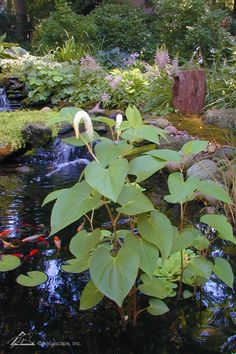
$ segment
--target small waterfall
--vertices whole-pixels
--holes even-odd
[[[6,92],[4,88],[0,88],[0,112],[5,111],[7,111],[9,108],[9,102],[7,97]]]
[[[47,174],[47,178],[54,174],[66,168],[71,167],[75,167],[78,165],[85,165],[89,163],[88,155],[86,151],[83,147],[80,147],[64,143],[61,139],[55,139],[52,145],[52,161],[55,168],[53,171]]]

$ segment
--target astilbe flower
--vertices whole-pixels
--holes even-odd
[[[80,133],[79,129],[79,125],[81,121],[81,119],[84,123],[86,133],[90,140],[91,139],[92,139],[94,135],[94,132],[92,122],[90,117],[87,112],[83,111],[85,110],[79,110],[75,115],[73,123],[75,133],[77,140],[79,137]]]
[[[163,50],[161,51],[157,51],[154,58],[155,64],[159,66],[158,67],[162,69],[166,68],[166,67],[170,62],[170,58],[168,52],[168,51]]]
[[[139,53],[135,52],[133,53],[131,53],[129,59],[126,59],[125,61],[127,66],[131,66],[135,64],[136,63],[136,59],[139,57]]]
[[[123,79],[122,76],[118,76],[114,77],[113,76],[109,74],[110,75],[108,75],[105,77],[107,81],[108,81],[111,88],[114,89],[117,87],[122,80]]]
[[[96,71],[100,70],[100,66],[97,62],[95,58],[91,56],[86,54],[86,55],[81,58],[80,61],[80,69],[83,71]]]
[[[106,93],[104,93],[101,97],[101,101],[104,102],[108,102],[111,98],[111,96]]]

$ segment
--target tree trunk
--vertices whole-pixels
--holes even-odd
[[[196,114],[201,113],[205,105],[206,83],[206,75],[204,70],[198,69],[200,70],[190,70],[180,71],[178,75],[175,78],[173,89],[173,106],[177,109],[182,113]]]
[[[26,5],[25,0],[14,0],[14,1],[16,16],[17,35],[20,40],[26,41],[27,39],[27,16]]]
[[[236,18],[236,0],[234,0],[233,12],[232,16],[235,20]]]

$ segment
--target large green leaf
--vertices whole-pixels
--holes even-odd
[[[155,211],[151,211],[150,218],[147,214],[143,214],[138,216],[138,229],[143,238],[147,241],[150,242],[159,248],[163,259],[163,261],[170,255],[172,247],[174,237],[174,233],[173,228],[168,218],[163,213]]]
[[[62,192],[59,196],[53,207],[51,217],[51,235],[66,227],[80,218],[89,211],[96,208],[100,205],[100,195],[97,193],[92,194],[92,188],[84,181],[81,182],[76,184],[72,187]]]
[[[129,126],[132,128],[134,128],[142,126],[142,118],[140,113],[138,109],[134,106],[133,107],[129,106],[128,107],[126,110],[126,116],[129,123]]]
[[[106,124],[111,128],[111,127],[115,126],[116,123],[115,120],[112,119],[107,117],[102,117],[98,116],[100,117],[93,117],[91,118],[92,120],[93,121]]]
[[[15,256],[9,255],[2,255],[0,258],[0,272],[3,272],[12,270],[18,267],[20,264],[21,263],[19,258]]]
[[[126,247],[121,248],[117,255],[113,258],[107,249],[103,247],[100,247],[93,252],[90,262],[89,268],[92,280],[98,289],[105,295],[109,298],[116,302],[119,307],[121,307],[124,299],[128,294],[135,282],[138,273],[139,263],[139,258],[136,253],[132,251]]]
[[[84,289],[81,296],[80,301],[80,310],[87,310],[92,308],[95,306],[103,299],[104,295],[99,291],[95,285],[92,280],[89,280]]]
[[[76,259],[71,259],[67,260],[65,264],[61,266],[61,269],[66,272],[71,273],[80,273],[85,271],[88,270],[88,266],[89,256],[87,256],[80,260]]]
[[[202,257],[195,257],[191,259],[188,265],[189,269],[197,276],[199,276],[207,279],[211,276],[213,265],[211,262]]]
[[[226,203],[231,204],[233,203],[228,193],[224,189],[213,182],[209,181],[203,181],[199,180],[198,185],[198,191],[203,194],[207,196],[213,197],[213,198]]]
[[[151,298],[149,301],[150,306],[147,309],[147,311],[151,314],[155,316],[156,315],[162,315],[169,311],[169,309],[165,303],[162,300],[154,298]]]
[[[140,182],[143,181],[161,169],[166,165],[166,163],[151,156],[145,155],[147,156],[141,156],[133,159],[129,164],[129,174],[138,176],[137,177],[136,182]]]
[[[214,257],[215,264],[213,267],[213,272],[227,285],[232,288],[233,288],[234,278],[234,274],[233,274],[231,266],[228,261],[222,258],[218,257],[216,257],[215,259]]]
[[[196,237],[193,242],[192,246],[198,250],[201,250],[206,249],[210,246],[210,242],[209,241],[206,237],[200,235]]]
[[[198,235],[199,237],[199,231],[193,228],[186,228],[179,233],[179,236],[178,233],[174,239],[172,248],[171,253],[173,254],[189,247],[193,245],[194,240]]]
[[[178,172],[177,172],[170,174],[168,178],[168,185],[170,193],[171,194],[164,197],[164,198],[167,202],[172,203],[183,203],[187,201],[192,200],[195,196],[194,192],[197,188],[198,183],[198,179],[194,176],[189,177],[186,181],[184,181],[182,173]]]
[[[159,278],[153,277],[155,278],[150,278],[145,274],[144,273],[141,277],[143,284],[140,284],[138,287],[141,292],[149,296],[157,297],[158,298],[163,299],[171,295],[173,291],[173,287],[171,282],[168,281],[164,278]]]
[[[73,122],[74,117],[77,112],[81,110],[80,108],[74,107],[66,107],[62,109],[51,118],[48,121],[48,125],[51,125],[56,123],[67,122],[72,124]]]
[[[159,159],[170,162],[177,162],[177,163],[181,161],[182,160],[182,156],[176,151],[167,149],[157,149],[159,150],[154,150],[146,152],[146,154],[150,155]]]
[[[24,274],[19,275],[16,280],[18,284],[28,287],[34,287],[42,284],[47,281],[48,277],[44,272],[38,271],[31,271],[26,273],[28,274],[26,275],[22,275]]]
[[[204,151],[208,143],[208,141],[200,140],[192,140],[183,145],[181,151],[182,151],[184,155],[188,155],[200,153],[202,151]]]
[[[95,161],[91,162],[85,169],[85,176],[87,183],[101,194],[110,199],[116,202],[125,182],[125,179],[128,173],[128,167],[129,169],[128,161],[122,158],[111,162],[108,168],[105,168],[100,164]]]
[[[138,189],[134,186],[124,186],[118,198],[117,203],[118,203],[123,207],[118,207],[117,210],[119,212],[128,215],[133,215],[143,213],[154,209],[154,208],[150,200]]]
[[[132,149],[132,146],[129,146],[126,141],[121,141],[117,143],[116,143],[111,140],[107,140],[96,144],[95,149],[95,153],[97,158],[102,165],[103,167],[107,167],[111,162],[121,156],[121,154]]]
[[[136,252],[139,257],[140,263],[139,262],[139,267],[147,274],[151,277],[153,277],[152,276],[157,264],[157,260],[159,255],[159,251],[157,247],[141,238],[136,237],[131,234],[129,234],[125,239],[125,246]]]
[[[62,139],[64,143],[77,146],[80,147],[85,146],[85,142],[88,143],[94,140],[96,140],[100,139],[100,137],[98,133],[96,132],[95,131],[92,138],[88,136],[89,135],[85,132],[81,132],[79,137],[78,139],[75,137],[71,137]]]
[[[166,136],[164,130],[160,128],[159,128],[153,126],[143,125],[140,127],[127,129],[126,131],[121,134],[122,138],[131,141],[147,140],[156,144],[159,144],[159,136],[160,136],[166,140]]]
[[[76,234],[71,240],[69,248],[71,253],[78,259],[82,259],[88,255],[96,246],[98,244],[101,237],[101,230],[99,229],[95,229],[92,233],[88,233],[84,230]]]
[[[233,234],[233,230],[231,224],[229,224],[226,217],[222,215],[212,214],[208,215],[204,215],[203,217],[201,217],[200,221],[207,224],[218,232],[218,236],[223,239],[226,240],[230,241],[235,244],[236,244],[236,239]]]
[[[42,206],[43,206],[52,201],[58,198],[61,194],[62,193],[68,189],[60,189],[62,190],[58,190],[54,191],[47,195],[47,196],[44,200]]]

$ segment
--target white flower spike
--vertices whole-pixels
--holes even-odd
[[[85,128],[86,133],[90,140],[91,139],[92,139],[94,135],[94,132],[92,122],[90,117],[87,112],[83,111],[85,110],[79,110],[75,115],[73,123],[75,133],[77,140],[79,137],[80,132],[79,129],[79,125],[81,120],[83,120]]]
[[[118,130],[120,129],[120,126],[123,120],[123,118],[121,114],[117,114],[116,117],[116,124],[115,129]]]

